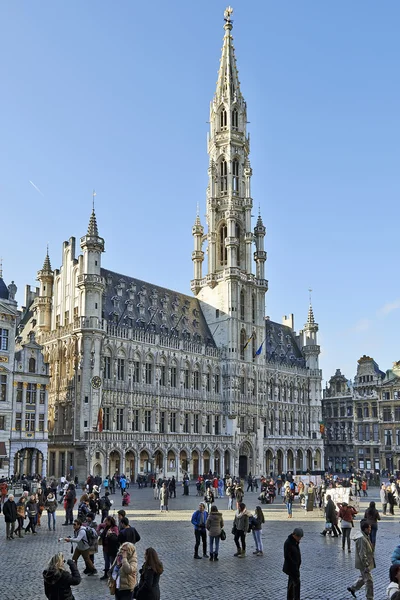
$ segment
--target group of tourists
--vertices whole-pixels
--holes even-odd
[[[207,511],[206,503],[201,502],[197,510],[192,514],[191,521],[194,528],[195,543],[194,550],[194,559],[208,558],[211,561],[218,561],[220,541],[225,541],[227,536],[224,527],[224,520],[222,515],[217,506],[213,503]],[[257,506],[253,515],[243,502],[238,502],[231,530],[236,548],[235,557],[242,558],[246,557],[246,537],[248,533],[252,532],[256,550],[252,553],[257,556],[263,556],[262,529],[265,518],[261,507]],[[207,551],[207,533],[209,544],[209,554]],[[202,555],[199,553],[200,545],[202,548]]]

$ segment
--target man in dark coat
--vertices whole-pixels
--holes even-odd
[[[292,534],[290,534],[284,544],[284,559],[283,572],[288,575],[287,600],[300,600],[300,577],[301,555],[299,544],[304,534],[303,529],[299,528],[295,528]]]
[[[17,510],[13,495],[9,493],[8,499],[3,506],[3,512],[5,520],[6,526],[6,536],[7,540],[11,540],[15,538],[14,537],[15,522],[17,518]]]
[[[119,546],[126,542],[131,542],[129,543],[136,544],[141,538],[135,527],[130,526],[129,521],[127,517],[122,517],[120,521],[120,532],[118,536],[118,540]]]

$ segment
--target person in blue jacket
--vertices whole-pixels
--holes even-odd
[[[206,523],[208,516],[204,503],[200,503],[198,510],[195,511],[192,516],[191,521],[194,527],[195,540],[194,555],[194,559],[200,559],[202,558],[198,553],[200,542],[202,542],[203,548],[203,557],[208,559],[207,550],[207,542],[206,527]]]

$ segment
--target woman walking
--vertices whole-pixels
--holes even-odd
[[[218,561],[219,545],[221,533],[221,529],[223,528],[224,524],[223,518],[216,505],[212,505],[210,512],[206,521],[206,528],[208,531],[209,539],[209,543],[210,561]],[[214,542],[215,544],[215,550],[214,547]]]
[[[111,566],[110,572],[110,576],[115,582],[115,600],[131,600],[137,579],[137,555],[135,546],[131,543],[125,542],[120,548],[116,557]]]
[[[81,578],[76,563],[71,559],[65,561],[63,553],[59,552],[50,559],[47,569],[43,571],[44,584],[45,594],[48,600],[74,600],[74,597],[72,593],[71,586],[76,586],[80,584]],[[65,568],[65,562],[69,565],[70,573]]]
[[[163,484],[160,490],[160,512],[168,511],[168,499],[169,497],[167,485],[168,484],[164,483]]]
[[[261,536],[262,534],[262,525],[265,521],[264,515],[262,510],[260,506],[256,506],[255,513],[252,519],[252,530],[254,541],[255,541],[256,549],[253,553],[257,556],[263,556],[263,545]]]
[[[294,496],[294,492],[290,487],[289,485],[285,487],[284,501],[286,505],[287,508],[288,518],[292,518],[292,511]]]
[[[364,517],[367,521],[371,528],[370,537],[370,541],[373,549],[375,549],[377,532],[378,528],[378,522],[380,519],[380,515],[377,509],[376,510],[376,505],[374,501],[371,501],[368,508],[365,512]]]
[[[241,502],[238,506],[237,512],[235,516],[233,526],[234,540],[237,550],[234,556],[242,558],[245,556],[246,550],[246,542],[245,538],[248,531],[249,521],[249,516],[245,504]]]
[[[24,528],[24,521],[26,514],[26,496],[24,495],[23,494],[17,504],[17,517],[18,527],[15,531],[14,534],[20,536],[18,537],[22,538],[22,531]]]
[[[144,556],[145,560],[140,572],[140,580],[138,585],[135,590],[135,600],[160,600],[160,595],[159,582],[160,576],[163,572],[163,565],[159,558],[155,549],[150,547],[145,550],[145,554]]]
[[[332,499],[330,495],[326,495],[327,503],[325,507],[325,512],[326,522],[332,524],[332,529],[333,537],[338,537],[341,533],[341,532],[338,526],[338,518],[335,504]],[[326,535],[327,531],[325,529],[322,535]]]
[[[349,505],[345,502],[339,504],[339,512],[338,516],[341,520],[342,538],[342,550],[345,550],[346,541],[347,539],[348,552],[351,553],[350,542],[350,535],[352,527],[354,527],[354,517],[357,512],[355,508]]]
[[[26,511],[28,516],[29,522],[25,530],[25,534],[30,530],[32,534],[36,534],[35,528],[37,520],[38,508],[35,495],[31,495],[29,500],[26,505]]]
[[[57,500],[56,499],[52,492],[51,491],[48,495],[43,508],[47,509],[48,523],[48,530],[51,530],[51,522],[53,527],[53,531],[55,531],[56,519]]]
[[[97,528],[97,532],[100,536],[103,549],[104,565],[104,575],[99,579],[106,580],[108,577],[108,572],[112,563],[116,556],[118,549],[118,537],[119,531],[114,518],[109,516]]]

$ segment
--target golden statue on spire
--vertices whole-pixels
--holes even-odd
[[[233,8],[230,6],[229,6],[225,9],[224,16],[225,21],[230,22],[232,13],[233,13]]]

